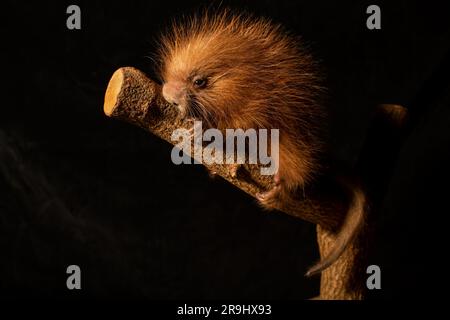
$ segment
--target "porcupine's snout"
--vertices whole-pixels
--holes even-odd
[[[186,112],[186,103],[185,99],[186,91],[183,84],[184,83],[172,81],[164,84],[162,89],[162,93],[165,100],[169,103],[177,107],[177,108],[183,116]]]

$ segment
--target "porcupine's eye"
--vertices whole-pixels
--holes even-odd
[[[205,88],[207,83],[207,82],[206,78],[196,78],[193,82],[194,87],[198,89]]]

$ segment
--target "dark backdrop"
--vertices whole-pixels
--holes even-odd
[[[318,294],[319,278],[305,279],[303,273],[318,257],[314,226],[283,214],[262,212],[251,198],[219,179],[211,180],[200,166],[174,166],[170,160],[170,146],[135,127],[106,118],[102,111],[104,90],[113,71],[122,66],[134,66],[152,75],[152,62],[148,57],[154,49],[153,40],[173,16],[194,10],[205,3],[198,1],[125,1],[115,2],[75,1],[82,9],[82,30],[66,30],[66,9],[72,2],[50,3],[5,1],[2,5],[1,49],[3,78],[0,116],[0,296],[72,297],[141,297],[161,299],[204,298],[251,298],[304,299]],[[447,191],[450,130],[448,90],[449,9],[441,2],[375,1],[382,9],[382,30],[370,31],[365,27],[366,9],[374,1],[222,1],[227,5],[266,15],[302,36],[322,63],[328,76],[332,122],[332,152],[339,161],[353,165],[360,151],[369,122],[369,115],[377,103],[396,103],[406,105],[413,114],[413,128],[401,152],[380,213],[382,225],[376,253],[370,262],[382,266],[382,290],[371,293],[370,297],[378,298],[434,296],[429,286],[439,282],[433,268],[440,262],[431,249],[437,247],[433,223],[449,212],[444,205]],[[82,291],[76,292],[66,290],[66,266],[78,264],[82,271]]]

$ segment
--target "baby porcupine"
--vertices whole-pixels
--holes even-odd
[[[216,13],[208,12],[178,22],[174,22],[170,31],[161,38],[159,55],[160,63],[160,75],[163,85],[163,97],[177,107],[181,116],[202,120],[205,126],[220,129],[280,129],[278,173],[274,176],[275,185],[273,189],[257,196],[262,206],[270,209],[278,207],[284,201],[290,201],[291,195],[300,191],[320,173],[327,116],[319,101],[323,93],[317,64],[298,38],[292,36],[279,25],[272,23],[269,19],[255,17],[248,14],[235,14],[227,10]],[[341,248],[336,249],[334,260],[338,257],[348,243],[344,243]],[[325,267],[333,262],[320,263]],[[315,270],[320,271],[324,268],[316,266]]]
[[[201,119],[207,126],[222,129],[228,128],[255,129],[280,129],[279,156],[279,164],[277,192],[261,195],[260,200],[263,205],[270,206],[271,202],[282,195],[276,193],[293,192],[311,180],[319,170],[319,159],[323,146],[321,130],[324,126],[324,112],[317,100],[321,92],[321,88],[315,62],[309,54],[298,45],[298,41],[269,20],[245,15],[237,15],[225,11],[218,14],[207,13],[173,25],[172,31],[163,37],[160,50],[161,64],[160,74],[163,81],[163,95],[167,101],[176,105],[182,115]]]

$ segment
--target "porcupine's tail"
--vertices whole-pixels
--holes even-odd
[[[367,201],[365,191],[357,184],[352,182],[344,181],[344,179],[340,179],[341,183],[350,195],[351,199],[348,211],[340,230],[337,236],[333,247],[330,251],[327,256],[317,263],[307,271],[306,276],[311,276],[321,272],[330,266],[340,257],[347,247],[354,239],[358,234],[364,224],[367,208]]]
[[[311,276],[324,270],[333,264],[342,254],[351,242],[355,239],[362,227],[366,222],[369,208],[368,203],[368,194],[370,194],[370,201],[371,205],[380,203],[393,170],[398,153],[409,129],[409,119],[407,109],[400,105],[388,104],[382,104],[375,108],[371,123],[364,145],[361,155],[355,170],[360,180],[364,182],[364,189],[361,184],[347,179],[339,179],[340,183],[349,196],[350,200],[349,208],[347,214],[339,232],[336,237],[335,244],[326,257],[308,270],[305,276]],[[370,190],[365,189],[369,186]]]

